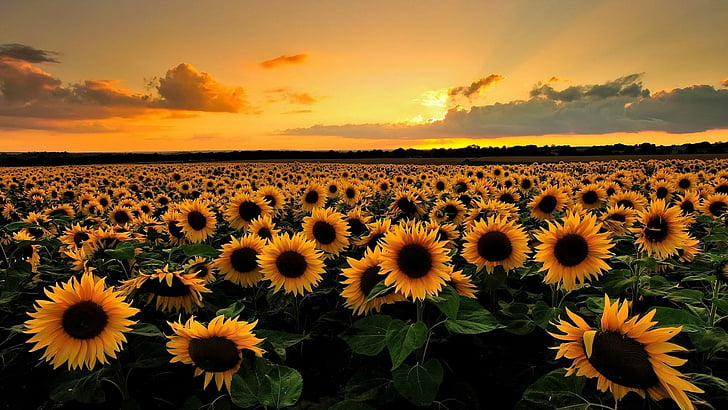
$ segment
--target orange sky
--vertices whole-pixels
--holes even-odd
[[[423,1],[318,2],[178,1],[173,8],[161,2],[67,2],[6,0],[0,9],[0,151],[171,151],[184,150],[432,148],[477,145],[563,144],[580,145],[652,142],[658,144],[728,140],[728,54],[722,51],[728,32],[721,16],[728,15],[728,3],[700,0],[582,2],[577,0],[553,2]]]

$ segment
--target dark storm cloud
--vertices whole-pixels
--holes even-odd
[[[728,89],[717,89],[708,85],[700,85],[649,94],[640,81],[641,75],[631,75],[598,85],[573,86],[559,91],[540,84],[535,87],[540,92],[532,93],[531,99],[473,107],[469,110],[450,109],[444,119],[431,124],[410,126],[400,124],[316,125],[309,128],[286,130],[284,134],[315,135],[333,135],[357,138],[408,138],[451,137],[497,138],[503,136],[518,136],[560,134],[601,134],[617,132],[663,131],[670,133],[702,132],[711,129],[728,128]]]
[[[465,97],[469,99],[480,94],[485,89],[503,79],[504,77],[498,74],[492,74],[488,76],[474,81],[468,86],[453,87],[448,90],[448,94],[450,97],[461,96]]]
[[[49,62],[58,63],[59,61],[51,56],[59,54],[56,52],[38,49],[22,44],[13,43],[9,44],[0,44],[0,57],[6,57],[31,63],[36,63]]]
[[[649,90],[643,88],[641,79],[643,74],[633,74],[601,84],[591,85],[572,86],[560,91],[555,90],[552,85],[538,83],[530,92],[530,97],[540,97],[558,101],[568,102],[575,101],[586,98],[597,99],[602,99],[621,96],[634,97],[645,97],[649,96]]]

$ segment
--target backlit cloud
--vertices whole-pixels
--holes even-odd
[[[727,78],[725,79],[721,82],[721,85],[724,87],[728,87],[728,78]]]
[[[60,62],[52,55],[57,55],[57,52],[37,49],[26,45],[13,43],[11,44],[4,44],[0,45],[0,57],[8,57],[13,59],[25,61],[31,63],[36,63],[51,62],[56,63]]]
[[[468,86],[462,86],[450,88],[447,94],[452,97],[461,96],[470,99],[480,95],[485,89],[505,78],[498,74],[492,74],[488,76],[474,81]]]
[[[276,58],[264,61],[259,64],[264,68],[269,69],[284,65],[301,64],[305,62],[308,58],[308,54],[298,54],[294,55],[283,55]]]
[[[670,133],[702,132],[711,129],[728,128],[728,90],[718,89],[708,85],[698,85],[650,94],[642,85],[640,74],[634,74],[596,85],[572,86],[562,90],[557,90],[548,85],[538,84],[532,89],[530,99],[472,107],[468,110],[460,108],[451,108],[442,120],[428,124],[409,126],[405,124],[375,124],[317,125],[307,128],[285,130],[284,134],[339,136],[357,138],[412,138],[445,137],[494,138],[506,136],[520,136],[558,134],[602,134],[618,132],[662,131]]]
[[[277,89],[266,90],[267,98],[268,102],[287,102],[291,104],[304,105],[314,105],[320,98],[304,92],[301,93],[293,91],[287,88],[279,88]]]

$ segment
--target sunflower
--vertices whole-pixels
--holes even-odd
[[[251,222],[248,228],[250,232],[267,241],[271,239],[279,233],[279,229],[276,229],[274,224],[270,215],[266,215],[255,219]]]
[[[610,240],[607,233],[599,233],[601,223],[598,223],[595,215],[580,215],[576,213],[569,213],[565,219],[563,225],[548,221],[548,229],[542,229],[540,233],[536,234],[536,239],[541,243],[536,247],[537,251],[534,260],[544,263],[540,271],[547,271],[544,282],[550,284],[554,283],[569,292],[588,279],[599,276],[603,270],[610,269],[605,260],[612,255],[609,250],[613,245]]]
[[[636,219],[634,210],[618,205],[614,207],[610,206],[605,211],[599,218],[603,228],[613,234],[620,235],[626,233],[632,226]]]
[[[476,294],[477,288],[472,282],[472,278],[469,276],[462,273],[462,271],[452,271],[450,274],[450,280],[449,282],[454,288],[458,294],[458,295],[473,299],[477,298]]]
[[[204,283],[209,283],[215,281],[215,276],[213,273],[212,262],[201,256],[197,256],[188,260],[187,265],[185,276],[189,276],[194,278],[203,279]]]
[[[49,209],[44,212],[48,217],[53,218],[63,217],[74,218],[76,214],[72,207],[67,204],[61,204]]]
[[[640,251],[646,251],[648,255],[656,255],[660,258],[665,258],[677,253],[677,249],[684,244],[689,242],[689,237],[687,233],[687,229],[683,219],[680,215],[682,210],[678,207],[668,207],[664,200],[655,200],[648,209],[644,210],[639,213],[639,217],[642,227],[638,228],[632,228],[632,231],[638,236],[634,243],[639,245]]]
[[[395,290],[407,297],[411,297],[418,300],[424,300],[426,296],[438,294],[449,277],[450,269],[445,263],[449,260],[444,245],[437,241],[437,233],[433,231],[428,232],[418,226],[408,228],[397,227],[383,238],[382,253],[381,274],[386,275],[385,282],[386,286],[395,285]]]
[[[252,331],[258,321],[250,323],[236,318],[228,319],[221,315],[211,320],[207,327],[191,317],[184,325],[180,322],[168,322],[175,334],[168,336],[167,349],[172,356],[171,363],[179,362],[196,366],[195,377],[204,374],[204,389],[214,377],[217,389],[222,390],[223,384],[230,392],[232,376],[239,370],[243,360],[241,350],[246,349],[251,351],[260,358],[265,351],[258,346],[264,339],[257,338]]]
[[[306,291],[311,291],[313,286],[317,285],[321,280],[324,272],[323,256],[315,247],[315,242],[307,239],[300,233],[293,236],[281,235],[274,237],[272,241],[264,247],[262,254],[257,257],[265,280],[271,280],[271,285],[276,293],[283,288],[285,293],[302,294]]]
[[[211,292],[205,285],[205,281],[202,279],[184,275],[182,271],[169,271],[169,266],[157,270],[152,274],[141,274],[135,278],[123,281],[119,288],[126,294],[148,293],[147,304],[154,300],[156,309],[168,312],[183,311],[190,313],[195,309],[195,305],[199,307],[203,306],[201,294]]]
[[[92,232],[89,228],[82,227],[77,223],[66,230],[59,238],[64,245],[74,248],[79,248],[91,239]]]
[[[317,248],[333,255],[337,255],[349,245],[348,237],[349,233],[347,225],[344,220],[345,216],[341,213],[324,208],[320,208],[312,210],[312,215],[304,218],[302,230],[307,238],[315,242]]]
[[[717,218],[723,215],[728,208],[728,194],[716,193],[706,197],[701,208],[704,214]]]
[[[262,252],[265,245],[265,240],[255,235],[250,234],[238,239],[231,237],[232,241],[222,246],[222,254],[214,260],[214,267],[219,271],[225,275],[224,279],[244,287],[248,287],[253,286],[261,280],[262,276],[257,258]]]
[[[201,200],[186,200],[179,204],[178,208],[180,213],[179,227],[184,232],[186,237],[193,243],[200,243],[206,239],[214,233],[216,225],[216,217]]]
[[[342,274],[345,278],[341,283],[345,285],[340,294],[346,299],[345,306],[353,310],[355,315],[363,315],[368,313],[373,310],[379,312],[384,304],[387,304],[405,300],[404,295],[393,291],[376,297],[368,301],[366,299],[377,283],[384,279],[380,273],[381,271],[382,256],[380,247],[373,250],[369,248],[361,259],[347,258],[347,262],[350,267],[342,269]]]
[[[624,191],[613,194],[609,199],[609,206],[615,206],[620,205],[626,208],[630,208],[636,210],[642,210],[646,206],[647,202],[646,198],[638,192],[630,191]]]
[[[466,208],[459,200],[450,198],[446,200],[438,200],[434,205],[430,213],[430,220],[438,222],[451,222],[455,224],[459,224],[464,220],[465,216]]]
[[[225,212],[225,218],[229,223],[232,228],[239,230],[245,229],[257,218],[271,214],[273,210],[270,206],[264,199],[244,193],[242,193],[233,197],[227,205]]]
[[[548,220],[553,218],[553,214],[561,211],[568,203],[568,198],[562,189],[555,186],[551,186],[543,190],[539,195],[535,197],[529,202],[528,207],[530,208],[532,217],[542,220]]]
[[[129,326],[137,322],[128,319],[139,311],[123,301],[122,293],[106,287],[104,280],[96,277],[89,270],[78,279],[74,276],[67,282],[55,285],[45,291],[50,300],[37,300],[35,306],[35,312],[28,313],[33,318],[26,321],[24,333],[34,334],[27,342],[36,344],[30,352],[45,348],[42,359],[52,363],[54,369],[67,362],[68,369],[84,368],[93,369],[97,362],[104,364],[108,363],[108,357],[115,358],[126,339],[123,333],[132,330]]]
[[[181,215],[178,211],[174,210],[170,210],[163,215],[162,218],[166,229],[169,234],[169,242],[174,245],[183,243],[187,241],[184,232],[181,227]]]
[[[366,224],[370,221],[371,217],[365,214],[360,207],[356,207],[351,210],[347,213],[346,221],[350,234],[355,237],[360,237],[364,234],[368,232],[367,226]]]
[[[501,266],[506,271],[522,266],[525,260],[528,249],[528,239],[523,229],[514,223],[498,216],[493,216],[484,221],[479,221],[474,225],[474,229],[465,236],[465,242],[462,255],[468,262],[476,265],[480,271],[484,269],[491,274],[496,266]]]
[[[673,194],[674,186],[670,181],[664,180],[654,181],[654,184],[650,184],[653,191],[650,196],[653,201],[658,199],[662,199],[669,202]]]
[[[689,191],[677,196],[676,206],[678,206],[681,210],[681,215],[686,218],[690,221],[694,220],[694,216],[699,208],[701,207],[701,199],[697,192],[693,191]]]
[[[492,199],[490,200],[481,200],[476,203],[475,207],[469,210],[464,222],[466,229],[471,229],[479,221],[484,220],[492,216],[500,216],[503,218],[510,220],[516,220],[519,216],[519,210],[515,205]]]
[[[420,203],[418,193],[403,189],[399,189],[395,194],[389,207],[390,211],[399,216],[412,219],[416,219],[420,217],[424,214],[424,209]]]
[[[134,223],[135,219],[130,209],[120,205],[118,205],[109,212],[109,218],[112,224],[123,226]]]
[[[589,184],[580,189],[580,191],[576,194],[577,202],[585,209],[592,209],[599,208],[603,202],[606,198],[606,192],[601,184]]]
[[[493,195],[497,201],[502,202],[508,204],[515,204],[520,200],[521,196],[519,192],[517,191],[515,187],[505,187],[496,190]]]
[[[448,178],[444,176],[439,176],[431,187],[438,196],[446,192],[450,187],[450,183]]]
[[[325,203],[326,199],[326,193],[324,187],[317,183],[310,183],[305,189],[301,198],[301,203],[303,211],[312,211],[313,209],[323,207]]]
[[[264,186],[256,191],[256,195],[266,201],[270,207],[274,210],[278,210],[283,208],[285,204],[284,203],[285,200],[283,195],[279,189],[274,186]]]
[[[442,242],[447,249],[452,249],[456,245],[455,241],[459,236],[459,232],[456,225],[449,223],[439,223],[434,221],[430,221],[424,226],[427,231],[437,231],[436,239],[440,242]]]
[[[701,389],[686,380],[684,375],[672,367],[684,364],[687,360],[674,357],[666,353],[687,350],[683,347],[667,342],[682,330],[682,326],[674,327],[653,327],[659,323],[652,320],[656,313],[654,309],[642,316],[629,316],[628,301],[610,303],[609,297],[605,294],[605,305],[601,320],[600,329],[593,329],[581,317],[567,309],[566,311],[573,324],[559,318],[558,322],[553,323],[561,333],[549,333],[563,342],[558,346],[557,359],[564,357],[573,361],[565,374],[597,378],[597,388],[603,392],[610,390],[615,400],[620,401],[630,390],[645,399],[647,395],[655,400],[670,398],[682,409],[694,409],[693,404],[687,396],[686,392],[703,393]]]
[[[365,246],[370,249],[374,249],[379,245],[381,245],[381,241],[388,232],[392,230],[391,219],[385,217],[384,219],[376,220],[372,223],[367,224],[368,234],[355,241],[355,244],[359,246]]]
[[[362,197],[362,193],[361,188],[352,182],[347,182],[342,188],[340,197],[343,202],[350,206],[356,206],[360,202]]]

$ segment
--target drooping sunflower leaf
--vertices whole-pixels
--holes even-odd
[[[220,255],[221,251],[208,245],[204,244],[186,244],[178,247],[185,253],[186,257],[193,257],[198,256],[210,258],[214,258]]]
[[[413,366],[405,364],[396,369],[393,373],[394,385],[398,392],[404,397],[412,403],[418,406],[427,406],[431,404],[436,396],[443,378],[443,367],[437,359],[431,359],[423,364],[418,363]]]
[[[560,408],[575,405],[585,404],[579,397],[586,383],[586,378],[575,376],[566,377],[566,369],[556,369],[544,375],[526,389],[523,394],[521,401],[517,404],[516,408],[520,410],[533,409],[549,409]]]
[[[298,343],[309,338],[307,335],[303,335],[273,330],[258,329],[254,332],[256,336],[264,339],[263,346],[266,350],[270,351],[271,350],[284,362],[286,358],[286,349],[297,344]]]
[[[482,307],[477,301],[462,297],[460,303],[460,307],[457,315],[457,319],[448,319],[445,323],[446,328],[452,332],[464,334],[476,334],[489,332],[503,327],[493,315]]]
[[[386,336],[392,317],[385,315],[372,315],[356,322],[340,336],[351,348],[354,353],[370,356],[374,356],[380,353],[386,345]]]
[[[394,290],[394,286],[388,286],[384,284],[384,280],[379,281],[372,289],[367,296],[366,303],[380,296],[391,293]]]
[[[436,306],[450,319],[456,319],[460,304],[460,296],[454,288],[450,286],[445,286],[442,290],[436,297],[428,298],[428,301],[432,302]]]
[[[427,338],[428,329],[424,322],[420,321],[410,325],[405,324],[403,321],[396,319],[391,321],[386,334],[386,342],[392,363],[392,371],[400,366],[405,359],[415,350],[423,346]]]

